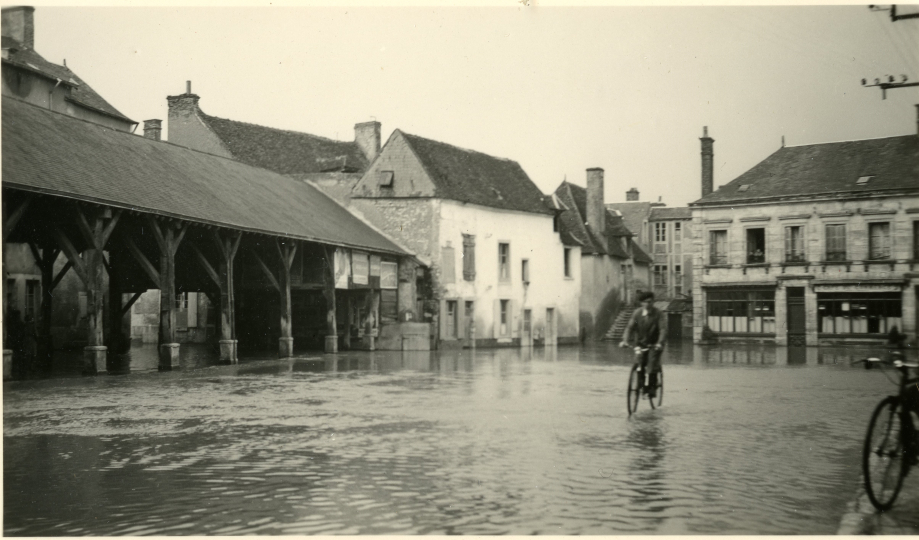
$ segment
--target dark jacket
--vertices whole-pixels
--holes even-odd
[[[667,333],[666,318],[663,312],[652,305],[648,307],[648,311],[647,315],[642,314],[643,308],[640,307],[635,310],[623,335],[623,341],[627,341],[634,331],[636,345],[644,348],[659,344],[663,346],[666,340]]]

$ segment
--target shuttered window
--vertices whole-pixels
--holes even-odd
[[[785,228],[785,262],[805,262],[804,245],[804,230],[802,226],[790,226]]]
[[[873,260],[882,259],[888,259],[891,257],[890,240],[890,223],[869,223],[869,258]]]
[[[727,231],[724,230],[710,231],[710,264],[715,265],[722,265],[727,264]]]
[[[467,281],[475,281],[475,236],[473,235],[463,234],[463,278]]]

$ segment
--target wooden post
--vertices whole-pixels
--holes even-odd
[[[241,239],[241,232],[236,232],[224,237],[215,230],[213,239],[221,256],[218,265],[217,276],[220,293],[220,358],[221,362],[234,364],[238,363],[237,344],[235,337],[234,294],[233,271],[234,261]]]
[[[124,366],[119,365],[120,356],[126,354],[130,349],[130,335],[124,332],[123,323],[124,315],[130,310],[130,306],[139,297],[140,293],[136,294],[126,310],[123,304],[123,291],[121,281],[121,273],[123,252],[112,250],[109,254],[109,309],[107,322],[108,338],[107,346],[110,354],[108,360],[109,371],[120,371]]]
[[[40,253],[37,245],[30,241],[29,245],[35,260],[41,271],[41,283],[42,293],[41,298],[40,319],[37,327],[38,333],[36,347],[38,367],[40,371],[50,370],[53,351],[53,342],[51,333],[53,306],[52,302],[53,298],[52,291],[72,264],[67,262],[60,275],[55,281],[54,272],[54,264],[61,251],[57,247],[45,246]]]
[[[163,228],[154,216],[149,216],[148,220],[159,248],[160,254],[160,265],[159,269],[161,297],[160,304],[159,337],[159,370],[164,371],[179,367],[179,345],[176,339],[176,320],[175,255],[188,228],[186,224],[165,223]]]
[[[324,282],[323,294],[327,303],[327,330],[325,338],[325,353],[338,353],[338,342],[335,307],[335,277],[334,258],[335,248],[327,246],[324,247],[325,261],[325,271],[323,272]]]
[[[279,258],[279,277],[278,281],[280,296],[280,328],[281,334],[279,340],[279,358],[292,357],[294,340],[292,333],[291,281],[290,276],[290,269],[297,250],[297,244],[289,239],[282,244],[280,239],[276,239],[275,243]]]

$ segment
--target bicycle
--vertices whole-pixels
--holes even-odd
[[[646,394],[652,409],[661,406],[663,394],[663,373],[662,368],[657,374],[657,382],[654,388],[656,391],[653,398],[649,387],[645,385],[646,367],[648,360],[648,355],[650,348],[635,347],[636,362],[632,367],[630,373],[627,392],[627,409],[630,416],[636,411],[642,394]]]
[[[863,448],[862,465],[866,492],[872,504],[881,512],[891,508],[911,467],[919,463],[919,433],[913,423],[910,409],[919,416],[919,387],[916,388],[916,402],[910,403],[909,393],[913,392],[912,385],[919,385],[919,377],[910,379],[908,370],[919,368],[919,364],[903,362],[901,352],[893,352],[891,359],[867,358],[852,363],[865,363],[865,369],[890,365],[900,372],[900,381],[890,380],[899,386],[898,394],[885,397],[875,409],[870,420]]]

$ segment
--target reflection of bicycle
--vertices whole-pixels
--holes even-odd
[[[663,392],[663,370],[658,371],[656,384],[653,388],[645,384],[645,381],[650,348],[635,347],[636,362],[631,369],[628,383],[627,402],[627,407],[629,416],[637,410],[638,404],[643,394],[647,395],[650,404],[653,409],[660,406],[662,402]]]
[[[885,397],[876,408],[871,418],[864,443],[862,464],[866,491],[872,504],[878,509],[883,511],[891,508],[911,467],[918,464],[919,454],[919,436],[913,423],[910,409],[919,416],[919,377],[909,379],[909,369],[919,368],[919,364],[902,362],[902,354],[894,353],[894,358],[887,360],[869,358],[855,362],[865,364],[866,369],[878,366],[891,365],[900,372],[900,382],[892,381],[899,386],[899,394]]]

